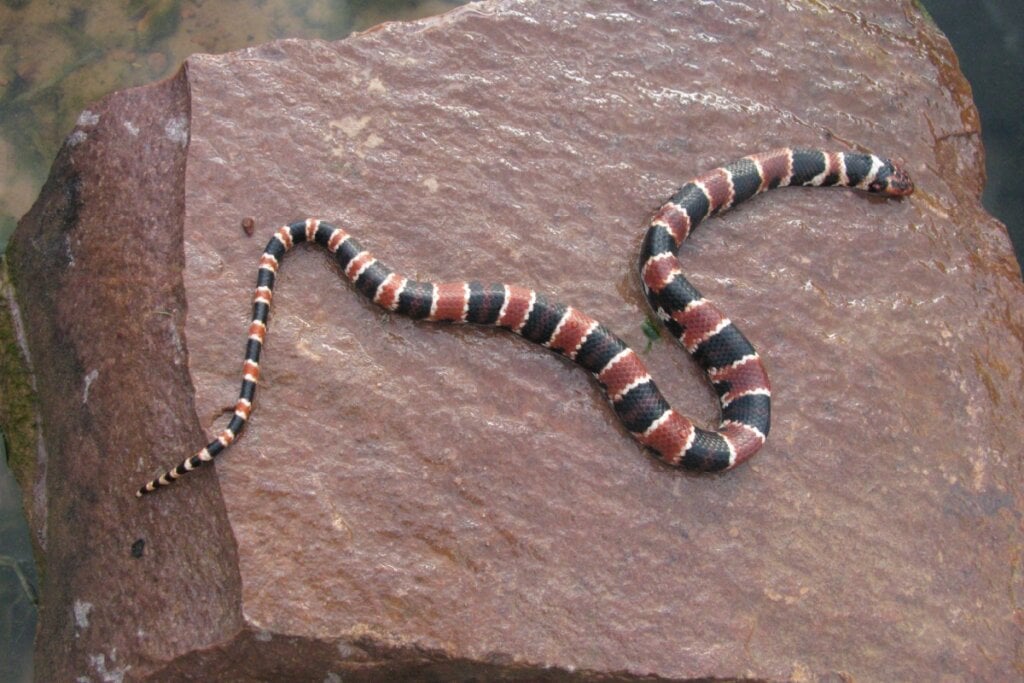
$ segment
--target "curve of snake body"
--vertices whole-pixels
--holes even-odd
[[[683,277],[676,254],[682,242],[703,219],[722,212],[762,192],[784,186],[844,186],[895,198],[913,193],[913,184],[905,171],[888,160],[867,154],[784,148],[748,156],[698,176],[681,187],[650,219],[640,252],[639,272],[647,299],[660,320],[704,370],[719,398],[722,418],[716,430],[704,430],[670,406],[663,397],[638,354],[597,321],[573,307],[551,301],[532,289],[513,285],[470,282],[432,283],[408,279],[377,260],[343,229],[314,218],[296,222],[277,229],[260,258],[252,318],[246,346],[241,391],[229,425],[203,449],[138,490],[139,497],[167,485],[213,459],[236,441],[250,417],[260,372],[259,364],[277,272],[283,255],[300,242],[315,242],[332,254],[355,289],[385,309],[417,319],[488,325],[504,328],[563,355],[592,373],[610,401],[614,412],[635,439],[669,465],[702,472],[728,470],[749,459],[763,446],[770,427],[770,387],[765,368],[753,347],[730,320]]]

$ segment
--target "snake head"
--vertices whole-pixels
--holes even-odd
[[[885,160],[883,165],[879,170],[874,181],[868,185],[867,191],[893,197],[909,196],[914,190],[914,184],[906,170],[889,160]]]

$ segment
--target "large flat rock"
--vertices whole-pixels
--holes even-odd
[[[41,433],[32,452],[15,453],[45,574],[36,670],[41,680],[307,680],[521,678],[747,678],[761,680],[999,679],[1020,668],[1019,592],[1024,291],[1004,228],[980,208],[983,153],[970,94],[947,42],[911,2],[860,1],[842,4],[596,2],[480,2],[426,23],[394,24],[336,43],[284,41],[221,56],[194,56],[174,80],[110,96],[82,115],[37,203],[19,225],[8,260],[37,393]],[[587,374],[564,359],[498,330],[419,323],[383,313],[350,288],[324,253],[309,247],[287,256],[278,279],[256,410],[244,438],[211,467],[141,502],[132,493],[146,479],[201,447],[224,423],[237,394],[257,259],[274,227],[310,215],[343,225],[391,266],[423,279],[504,281],[530,286],[587,311],[642,350],[647,309],[634,268],[645,218],[690,175],[748,153],[784,145],[872,151],[904,160],[919,188],[907,201],[885,201],[844,190],[780,190],[705,224],[681,250],[689,277],[745,330],[766,360],[775,392],[773,433],[761,455],[729,475],[693,478],[650,459],[622,428]],[[675,406],[708,425],[718,417],[713,394],[690,359],[664,334],[644,357]]]

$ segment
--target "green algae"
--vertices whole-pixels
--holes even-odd
[[[8,464],[22,491],[31,491],[36,471],[36,455],[39,436],[37,397],[32,385],[31,371],[20,344],[13,311],[14,289],[5,257],[0,263],[0,291],[5,305],[0,305],[0,426],[6,443]]]

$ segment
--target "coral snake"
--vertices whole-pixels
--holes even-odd
[[[704,430],[667,404],[638,354],[597,321],[573,307],[552,301],[532,289],[512,285],[471,282],[436,283],[409,279],[379,262],[343,229],[312,218],[278,228],[260,258],[252,315],[245,352],[241,391],[228,426],[206,447],[138,490],[137,496],[152,492],[211,460],[236,441],[249,419],[260,372],[259,363],[267,329],[272,293],[281,259],[296,244],[313,241],[331,253],[355,288],[382,308],[418,319],[500,326],[569,358],[593,374],[610,401],[615,413],[632,436],[669,465],[702,472],[728,470],[749,459],[763,446],[770,427],[770,387],[765,368],[753,347],[730,320],[683,277],[676,253],[688,234],[707,216],[718,214],[766,190],[787,186],[844,186],[895,198],[913,193],[913,184],[905,170],[887,160],[868,154],[785,148],[748,156],[705,173],[682,186],[651,218],[640,250],[639,273],[647,299],[660,320],[704,370],[719,398],[722,418],[716,430]]]

